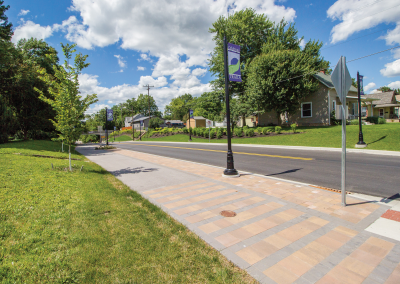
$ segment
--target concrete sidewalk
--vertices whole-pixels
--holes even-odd
[[[102,151],[95,151],[93,146],[78,146],[76,150],[112,173],[131,188],[160,207],[171,216],[185,225],[238,266],[248,271],[254,278],[263,283],[400,283],[400,219],[395,208],[378,202],[359,199],[348,195],[347,200],[349,206],[342,208],[340,194],[306,186],[245,173],[239,178],[223,178],[221,168],[126,150]],[[381,219],[395,222],[390,229],[390,233],[381,233],[382,224],[378,224]],[[219,214],[224,210],[230,210],[236,213],[236,217],[224,217]]]

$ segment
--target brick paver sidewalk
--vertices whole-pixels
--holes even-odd
[[[222,177],[220,168],[127,150],[117,150],[112,155],[119,155],[193,174],[199,177],[190,182],[145,190],[140,193],[197,234],[238,266],[246,270],[256,279],[264,283],[400,283],[400,242],[365,230],[383,214],[393,214],[387,206],[347,196],[348,207],[342,207],[340,194],[311,187],[248,174],[244,174],[239,178],[230,178]],[[236,217],[224,217],[219,214],[223,210],[230,210],[236,213]]]

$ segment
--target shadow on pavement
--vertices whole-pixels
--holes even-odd
[[[265,175],[266,176],[271,176],[284,174],[293,173],[298,171],[302,169],[303,168],[298,168],[300,169],[293,169],[278,173]]]
[[[109,172],[115,176],[119,176],[123,174],[132,174],[143,173],[157,171],[159,170],[156,168],[149,168],[141,167],[131,168],[129,167],[124,169],[113,171],[111,171]]]

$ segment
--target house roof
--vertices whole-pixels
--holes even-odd
[[[205,119],[203,120],[207,119],[201,116],[194,116],[193,118],[196,120],[200,120]]]
[[[145,120],[151,118],[147,116],[148,117],[141,116],[143,117],[140,117],[136,119],[133,120],[133,122],[140,122],[141,120]]]
[[[320,72],[316,74],[314,74],[314,77],[320,81],[323,84],[329,88],[335,88],[330,75]],[[355,92],[359,92],[358,91],[354,86],[351,86],[349,91]]]
[[[373,106],[374,108],[389,107],[400,107],[400,104],[379,104],[381,105],[377,105]]]
[[[364,97],[368,98],[379,99],[375,101],[372,103],[378,106],[379,105],[386,105],[391,104],[393,103],[393,99],[394,91],[389,91],[387,92],[377,93],[365,95]]]

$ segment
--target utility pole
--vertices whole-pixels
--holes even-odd
[[[149,84],[145,86],[142,87],[146,87],[148,91],[148,102],[149,106],[148,115],[150,118],[150,99],[149,92],[150,88],[152,88],[155,86],[150,86]]]

